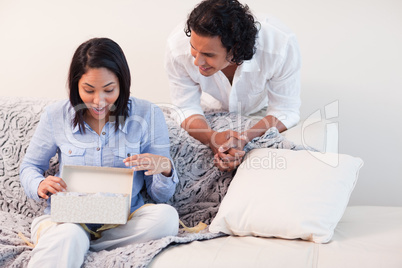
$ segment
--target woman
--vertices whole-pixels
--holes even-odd
[[[48,204],[44,215],[35,219],[31,227],[32,240],[36,241],[38,234],[40,238],[32,252],[30,267],[54,267],[55,263],[64,267],[80,267],[89,248],[98,251],[161,238],[170,235],[176,235],[178,231],[178,215],[174,208],[165,204],[142,207],[144,202],[139,192],[145,183],[148,193],[156,203],[166,202],[173,196],[178,179],[169,156],[169,137],[163,114],[157,106],[146,101],[130,97],[130,85],[131,81],[129,68],[123,52],[117,43],[107,38],[94,38],[80,45],[73,56],[69,72],[69,101],[60,101],[47,107],[44,111],[21,166],[20,175],[22,184],[28,197],[38,200],[42,198],[47,199]],[[90,235],[81,225],[70,223],[55,224],[50,222],[50,195],[58,192],[68,190],[68,186],[60,176],[61,172],[44,178],[43,174],[48,168],[50,158],[58,153],[61,170],[64,165],[80,165],[118,167],[122,168],[129,167],[134,168],[131,208],[131,213],[141,207],[126,224],[102,232],[101,238],[92,241]]]

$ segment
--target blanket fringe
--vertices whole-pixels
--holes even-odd
[[[29,247],[34,248],[35,246],[36,245],[32,244],[26,236],[20,232],[18,232],[18,235]]]
[[[31,243],[29,239],[24,236],[20,231],[18,234],[18,235],[29,247],[34,248],[35,248],[36,244],[37,244],[41,234],[41,231],[46,228],[53,226],[51,225],[56,225],[57,223],[49,221],[43,221],[39,226],[37,232],[36,243],[34,244]]]
[[[203,230],[207,227],[207,224],[203,223],[204,222],[199,222],[198,225],[197,225],[193,227],[187,227],[180,219],[179,221],[180,225],[184,226],[183,227],[183,230],[187,231],[185,232],[194,233],[198,233]]]

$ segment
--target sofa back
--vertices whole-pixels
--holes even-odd
[[[189,226],[196,225],[200,220],[208,224],[215,215],[232,179],[234,173],[220,171],[213,163],[213,153],[209,148],[193,138],[176,123],[175,110],[171,107],[161,107],[165,117],[169,133],[170,145],[170,154],[174,163],[179,179],[175,194],[168,203],[176,208],[182,221]],[[41,215],[46,205],[46,201],[38,202],[26,197],[19,179],[19,167],[28,147],[44,107],[56,100],[0,97],[0,210],[10,212],[22,214],[32,218]],[[218,131],[230,129],[239,130],[251,122],[248,118],[232,113],[212,111],[206,114],[206,118],[212,128]],[[55,174],[58,169],[58,160],[56,156],[50,160],[49,168],[44,175]],[[278,148],[282,143],[284,139],[279,135],[272,146]],[[146,202],[150,200],[143,188],[142,193]]]
[[[12,212],[22,214],[31,217],[41,215],[45,206],[45,202],[36,202],[26,196],[19,180],[19,167],[28,147],[31,138],[45,106],[54,101],[52,100],[25,98],[13,98],[1,97],[0,100],[0,207],[2,211]],[[52,159],[52,163],[56,163],[51,165],[53,171],[56,167],[57,163],[57,159]]]

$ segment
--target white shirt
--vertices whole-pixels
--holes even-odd
[[[299,48],[295,35],[289,29],[276,19],[269,17],[259,21],[261,25],[256,42],[256,52],[251,60],[245,61],[237,68],[231,85],[226,76],[220,71],[209,77],[203,76],[193,62],[194,60],[190,52],[190,38],[184,34],[184,24],[180,24],[171,34],[168,38],[165,65],[169,80],[170,86],[172,103],[181,109],[178,120],[180,124],[188,117],[195,114],[204,114],[201,102],[202,92],[207,93],[217,101],[220,107],[210,105],[209,108],[220,108],[224,110],[249,115],[267,107],[267,115],[272,115],[277,118],[288,128],[297,124],[300,118],[299,108],[301,103],[300,98],[300,74],[301,60]]]

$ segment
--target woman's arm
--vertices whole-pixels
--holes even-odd
[[[57,147],[54,141],[54,138],[51,120],[47,109],[45,109],[39,122],[20,167],[20,177],[21,183],[28,197],[32,198],[35,200],[39,200],[40,196],[45,198],[46,193],[41,190],[42,195],[38,193],[40,183],[45,179],[43,175],[45,171],[49,168],[49,160],[57,153]],[[63,183],[60,184],[64,187]]]
[[[169,134],[163,113],[157,105],[151,105],[150,108],[151,113],[146,119],[147,127],[142,130],[144,134],[141,141],[141,150],[140,154],[131,156],[125,159],[124,161],[127,166],[131,166],[137,171],[144,171],[144,177],[148,193],[155,202],[166,202],[172,197],[175,191],[178,178],[172,161],[170,155],[170,147]]]

